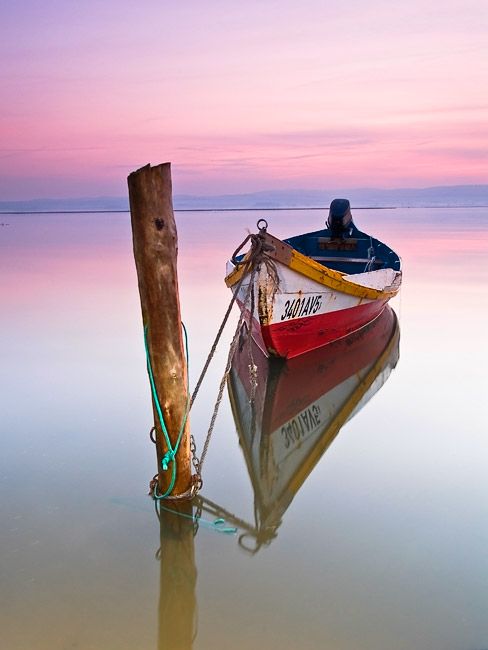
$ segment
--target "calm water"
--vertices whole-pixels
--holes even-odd
[[[392,319],[381,335],[374,332],[346,359],[339,353],[276,377],[261,370],[253,440],[245,424],[250,422],[245,379],[235,366],[231,394],[225,396],[206,464],[204,498],[241,522],[236,535],[214,531],[203,520],[194,538],[192,524],[163,512],[162,532],[146,487],[155,470],[155,452],[148,438],[151,410],[128,214],[2,216],[0,230],[1,525],[0,532],[0,646],[6,650],[228,648],[360,650],[482,650],[488,648],[488,458],[486,406],[488,354],[486,340],[488,261],[488,213],[482,209],[356,211],[356,225],[386,241],[403,256],[404,289],[393,305],[400,322],[400,348]],[[190,338],[191,376],[194,382],[230,296],[222,281],[225,260],[261,216],[268,218],[271,232],[279,237],[319,228],[325,216],[318,212],[179,213],[181,307]],[[192,412],[192,431],[202,446],[231,334],[231,327]],[[274,427],[307,417],[303,441],[289,437],[288,447],[268,449]]]

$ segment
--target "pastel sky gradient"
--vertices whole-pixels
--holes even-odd
[[[218,194],[294,188],[411,187],[488,182],[488,0],[412,0],[403,4],[385,0],[248,0],[116,1],[17,1],[0,0],[0,84],[0,200],[126,194],[126,174],[147,162],[172,161],[175,193]]]

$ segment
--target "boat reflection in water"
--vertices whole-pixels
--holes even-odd
[[[275,538],[284,513],[305,480],[345,423],[380,389],[397,363],[399,354],[399,327],[394,313],[388,306],[378,318],[353,334],[310,353],[286,361],[266,358],[250,337],[241,336],[241,344],[234,357],[228,384],[233,413],[254,491],[255,521],[251,524],[203,496],[199,496],[191,503],[156,504],[160,527],[160,549],[157,554],[160,565],[159,631],[158,648],[171,647],[180,650],[191,650],[196,634],[195,619],[197,607],[195,592],[197,577],[195,560],[194,537],[199,525],[211,523],[201,515],[217,517],[213,528],[218,532],[239,531],[239,545],[252,555]]]
[[[399,328],[396,315],[388,306],[375,320],[359,330],[325,347],[286,361],[266,358],[252,340],[242,336],[240,346],[234,358],[229,379],[229,391],[234,417],[255,495],[255,526],[249,526],[239,539],[241,546],[254,554],[263,544],[268,544],[275,536],[283,515],[303,483],[345,423],[359,411],[384,384],[399,359]],[[216,514],[224,515],[232,520],[230,513],[214,510]]]

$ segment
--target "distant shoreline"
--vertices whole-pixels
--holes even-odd
[[[329,209],[327,205],[322,207],[269,207],[247,208],[186,208],[174,209],[175,213],[185,212],[240,212],[305,211],[309,210],[316,211],[325,211]],[[131,210],[46,210],[0,211],[0,215],[53,214],[128,214]],[[384,210],[407,209],[449,209],[488,208],[488,205],[420,205],[416,206],[380,206],[358,207],[352,206],[352,210]]]
[[[294,211],[317,210],[327,210],[330,208],[325,207],[298,207],[248,208],[174,208],[174,212],[230,212],[253,211],[281,211],[290,210]],[[0,211],[0,214],[86,214],[109,213],[130,213],[130,209],[124,210],[105,210],[101,209],[99,210],[34,210],[12,211]],[[353,207],[354,210],[365,210],[396,209],[395,206],[375,206],[371,207]]]

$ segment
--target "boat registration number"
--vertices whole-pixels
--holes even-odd
[[[284,307],[284,311],[281,317],[281,321],[296,318],[314,314],[319,310],[322,304],[322,295],[318,294],[316,295],[309,295],[304,297],[286,301]]]
[[[298,446],[299,442],[308,436],[309,434],[314,433],[321,424],[321,411],[318,404],[313,404],[281,427],[281,434],[286,450],[293,446]]]

